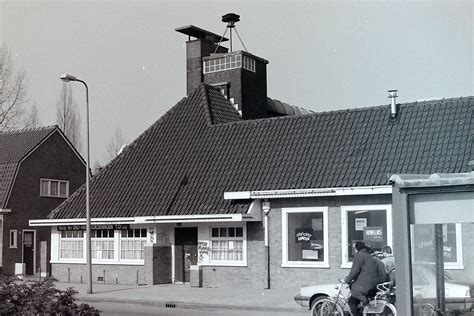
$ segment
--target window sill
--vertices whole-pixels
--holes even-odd
[[[289,262],[285,262],[287,263],[282,263],[281,266],[283,268],[321,268],[325,269],[330,268],[328,263],[312,263],[294,262],[295,263]]]
[[[92,261],[92,265],[134,265],[138,266],[138,265],[142,266],[145,265],[143,260],[134,262],[128,261]],[[85,260],[76,260],[70,259],[72,260],[51,260],[50,263],[55,264],[86,264]]]
[[[223,266],[234,267],[247,267],[247,263],[243,262],[212,262],[210,263],[202,263],[198,265],[203,266],[220,266],[225,267]]]

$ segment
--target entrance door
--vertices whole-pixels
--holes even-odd
[[[26,275],[33,275],[34,273],[34,244],[35,246],[34,239],[34,232],[32,231],[24,231],[23,234],[23,258],[25,265],[25,271]]]
[[[183,228],[175,228],[175,280],[179,282],[190,282],[190,265],[197,265],[197,227],[189,227]]]

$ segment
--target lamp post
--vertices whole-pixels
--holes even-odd
[[[86,252],[87,278],[87,294],[92,294],[92,274],[91,251],[91,227],[90,204],[90,160],[89,131],[89,96],[88,87],[85,81],[81,80],[74,76],[67,74],[60,76],[61,80],[65,82],[76,81],[81,83],[85,86],[86,90],[86,107],[87,111],[86,118],[86,180]]]

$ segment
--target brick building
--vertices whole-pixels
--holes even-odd
[[[40,268],[43,275],[49,272],[50,232],[49,227],[30,227],[27,220],[45,218],[49,213],[85,182],[85,167],[83,159],[57,126],[3,133],[0,133],[0,263],[1,271],[8,273],[15,273],[15,263],[25,263],[25,273],[29,275],[36,274]]]
[[[293,289],[312,283],[331,283],[348,273],[353,255],[353,241],[364,239],[376,249],[393,243],[390,175],[397,173],[422,174],[468,172],[471,157],[474,98],[468,97],[315,113],[268,98],[266,86],[266,60],[245,52],[230,52],[219,45],[220,36],[193,26],[176,29],[190,37],[187,43],[187,95],[141,135],[91,181],[92,246],[93,282],[154,284],[190,282],[207,287],[244,286],[260,288],[275,287]],[[63,281],[80,282],[85,276],[84,193],[82,189],[52,212],[48,219],[31,221],[32,225],[52,226],[51,260],[53,276]],[[453,246],[448,266],[460,270],[474,265],[472,246],[463,242],[474,238],[474,229],[456,224],[446,226],[446,242]]]

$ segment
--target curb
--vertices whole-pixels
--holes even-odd
[[[306,315],[307,310],[303,308],[298,308],[267,306],[232,305],[228,304],[222,304],[202,303],[179,301],[167,301],[151,300],[129,299],[119,299],[107,297],[104,298],[100,297],[78,296],[77,300],[84,303],[105,302],[128,304],[136,304],[148,306],[162,307],[171,309],[175,308],[190,309],[218,309],[236,310],[259,311],[291,312],[292,313],[305,313]]]

